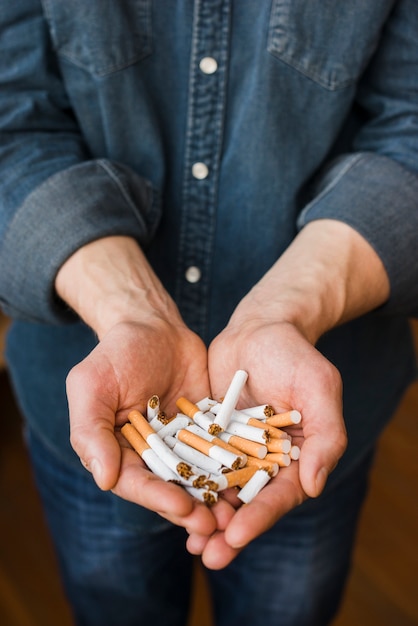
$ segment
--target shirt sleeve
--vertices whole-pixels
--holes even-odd
[[[0,0],[0,220],[0,304],[7,315],[28,320],[57,323],[72,319],[72,315],[56,295],[54,289],[55,276],[62,263],[77,249],[90,241],[109,235],[130,235],[145,245],[156,227],[158,216],[156,194],[150,183],[122,164],[103,159],[92,158],[84,143],[68,99],[50,43],[49,34],[38,0],[11,2]]]
[[[301,212],[298,222],[299,228],[314,220],[326,218],[343,221],[358,231],[372,246],[380,257],[389,276],[391,291],[389,300],[381,309],[382,313],[418,316],[418,255],[417,251],[418,215],[418,11],[416,3],[410,0],[404,0],[397,3],[384,29],[379,46],[359,86],[356,106],[361,109],[363,122],[353,140],[353,151],[337,158],[326,166],[317,178],[312,199]]]

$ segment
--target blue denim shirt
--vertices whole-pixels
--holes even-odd
[[[6,313],[17,319],[9,339],[8,359],[24,412],[48,443],[73,460],[69,445],[64,379],[68,369],[94,346],[95,338],[58,300],[52,287],[57,270],[69,255],[88,241],[111,234],[132,235],[144,247],[152,265],[179,306],[185,321],[208,342],[223,328],[238,301],[271,266],[307,222],[323,218],[342,220],[357,229],[379,253],[388,273],[392,290],[389,302],[380,310],[326,334],[318,346],[341,370],[345,384],[345,413],[350,440],[346,463],[377,436],[415,371],[406,317],[418,314],[418,270],[416,236],[418,229],[418,8],[414,0],[351,1],[337,0],[122,0],[104,5],[98,0],[0,0],[0,300]]]

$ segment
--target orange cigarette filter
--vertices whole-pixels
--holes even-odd
[[[268,461],[277,463],[279,467],[286,467],[290,465],[291,461],[289,454],[277,452],[273,452],[275,453],[268,453],[264,459]]]
[[[177,438],[184,443],[209,456],[209,451],[215,444],[211,441],[209,441],[185,429],[182,429],[177,432]]]
[[[256,418],[250,418],[247,423],[258,428],[268,431],[267,432],[270,438],[280,438],[287,439],[290,437],[287,432]]]
[[[215,444],[222,448],[231,452],[237,455],[242,455],[243,450],[241,450],[236,447],[225,441],[224,441],[218,437],[214,436],[212,440],[211,439],[211,443]]]
[[[197,412],[201,412],[198,406],[186,398],[185,397],[181,397],[176,400],[176,404],[180,411],[185,415],[192,419]]]
[[[286,412],[285,412],[274,415],[270,417],[266,418],[266,423],[270,425],[275,427],[282,428],[288,426],[292,426],[301,422],[301,415],[299,411],[295,410],[291,410]]]
[[[288,439],[271,439],[266,445],[269,453],[276,453],[274,452],[284,453],[288,454],[291,449],[291,441]]]
[[[236,470],[224,473],[223,476],[226,477],[228,488],[239,486],[237,487],[243,487],[259,468],[255,466],[248,466],[241,469]]]
[[[247,460],[246,467],[255,467],[258,469],[264,469],[269,472],[273,477],[278,473],[279,467],[278,463],[275,461],[267,459],[267,455],[263,460],[258,458],[249,456]]]
[[[239,436],[235,435],[231,435],[229,438],[229,443],[236,448],[242,452],[250,456],[256,457],[261,459],[265,457],[268,451],[266,445],[251,441]]]
[[[135,451],[142,457],[145,450],[150,449],[150,447],[146,441],[133,425],[128,423],[121,427],[121,431],[126,439],[130,444]]]
[[[142,436],[146,440],[149,435],[157,433],[156,432],[149,423],[148,421],[140,411],[134,409],[128,414],[128,418],[131,423],[135,428]]]

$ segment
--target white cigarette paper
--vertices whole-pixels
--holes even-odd
[[[163,439],[169,436],[174,436],[179,429],[185,428],[189,425],[191,420],[187,416],[179,414],[160,429],[158,431],[158,435]]]
[[[225,430],[231,418],[231,414],[235,408],[243,388],[248,378],[248,373],[243,370],[237,370],[235,373],[222,402],[219,411],[216,416],[214,422],[223,430]]]
[[[219,462],[187,444],[180,441],[174,437],[168,436],[165,441],[177,456],[190,463],[197,468],[202,471],[210,473],[219,473],[222,468],[222,464]]]
[[[236,496],[244,503],[249,503],[261,490],[269,481],[271,478],[268,472],[263,469],[260,469],[254,474],[246,484],[239,492]]]
[[[200,411],[205,412],[209,411],[211,410],[213,406],[217,404],[217,401],[209,397],[206,397],[200,400],[201,401],[196,402],[196,406],[198,407]]]
[[[162,461],[155,451],[151,448],[147,448],[149,449],[143,451],[142,456],[143,461],[144,461],[149,469],[155,474],[161,478],[166,481],[174,481],[178,479],[178,474],[174,472],[168,467],[164,461]]]
[[[159,396],[155,395],[154,395],[148,400],[147,407],[147,417],[148,421],[150,421],[155,417],[157,416],[160,410],[160,401]]]
[[[261,429],[256,427],[245,424],[240,423],[233,420],[230,421],[226,430],[229,434],[237,435],[246,439],[260,443],[265,444],[268,439],[266,430]]]
[[[266,404],[263,405],[259,405],[254,407],[249,407],[242,410],[245,414],[247,414],[251,417],[258,419],[265,419],[270,416],[274,414],[273,406]]]

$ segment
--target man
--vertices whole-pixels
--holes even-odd
[[[414,359],[407,318],[417,313],[418,289],[415,239],[418,155],[418,12],[411,0],[351,3],[310,1],[186,0],[177,2],[125,1],[115,3],[20,0],[2,3],[0,81],[2,246],[1,296],[5,312],[16,319],[9,336],[8,359],[16,390],[28,423],[28,443],[77,625],[185,624],[193,553],[208,567],[217,624],[325,625],[333,619],[344,587],[356,525],[376,440],[414,374]],[[220,399],[237,368],[250,374],[240,402],[247,406],[270,402],[277,411],[295,407],[303,413],[300,462],[280,471],[250,504],[239,508],[230,493],[210,510],[180,488],[155,478],[118,434],[132,407],[143,411],[150,396],[157,393],[166,412],[173,412],[180,394],[196,401],[209,394]]]

